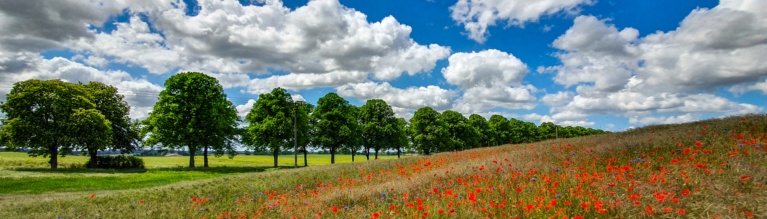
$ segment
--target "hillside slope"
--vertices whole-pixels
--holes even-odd
[[[767,218],[767,159],[767,118],[763,115],[749,115],[677,125],[654,126],[618,133],[517,145],[508,145],[457,152],[350,164],[341,164],[250,174],[169,185],[157,188],[108,193],[84,194],[80,197],[60,200],[26,201],[3,207],[0,218],[75,218],[79,217],[124,218],[450,218],[574,218],[613,218],[660,217],[723,218],[728,217]]]

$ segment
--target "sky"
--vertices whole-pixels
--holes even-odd
[[[676,1],[566,0],[311,0],[183,0],[132,1],[126,0],[0,0],[0,75],[0,102],[16,82],[31,79],[59,79],[71,82],[99,81],[117,87],[131,106],[131,118],[146,118],[164,87],[164,81],[178,72],[197,71],[216,77],[241,115],[246,115],[259,95],[278,87],[286,88],[295,99],[314,103],[328,92],[335,92],[358,107],[370,99],[382,99],[392,106],[397,116],[409,119],[417,108],[428,106],[440,111],[453,110],[467,115],[478,114],[488,118],[494,114],[536,123],[551,122],[564,126],[580,126],[615,131],[655,124],[679,123],[749,113],[765,114],[767,89],[767,0],[680,0]]]

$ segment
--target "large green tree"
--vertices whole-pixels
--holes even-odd
[[[448,143],[447,147],[454,151],[458,151],[470,148],[474,145],[478,144],[478,134],[477,130],[470,125],[467,118],[460,113],[455,111],[450,110],[446,110],[440,115],[440,119],[445,127],[445,128],[448,133]]]
[[[245,119],[249,124],[247,128],[247,136],[244,142],[248,145],[259,150],[270,149],[274,157],[274,166],[278,167],[278,158],[280,150],[289,148],[289,145],[293,145],[292,141],[294,133],[293,127],[294,104],[291,96],[284,88],[274,88],[270,93],[260,94],[258,99],[254,104],[250,112]]]
[[[78,130],[74,128],[78,123],[77,116],[91,116],[97,113],[93,111],[83,112],[85,110],[92,110],[96,107],[91,101],[90,96],[82,86],[57,80],[29,80],[15,83],[11,91],[6,97],[6,102],[0,104],[0,108],[6,115],[2,131],[3,140],[10,148],[30,148],[29,156],[50,156],[50,169],[57,169],[57,158],[59,154],[63,156],[72,151],[82,138],[76,138]],[[75,113],[79,111],[84,113]]]
[[[123,153],[129,153],[140,147],[140,140],[139,131],[135,126],[134,122],[131,122],[129,115],[130,111],[130,107],[124,99],[124,96],[118,93],[118,89],[110,85],[107,85],[100,82],[90,82],[84,86],[91,95],[91,100],[96,106],[96,110],[102,114],[104,118],[110,122],[111,135],[109,136],[111,143],[106,147],[115,150],[119,150]],[[88,150],[92,160],[91,164],[95,164],[96,151]],[[102,150],[107,148],[102,148]]]
[[[145,121],[143,132],[149,133],[147,144],[152,145],[160,142],[163,146],[173,149],[186,147],[189,151],[189,168],[195,168],[194,156],[197,151],[203,150],[204,160],[204,166],[208,167],[207,157],[209,148],[224,151],[226,146],[231,146],[237,132],[237,123],[236,110],[231,102],[227,99],[222,87],[215,78],[198,72],[185,72],[174,75],[165,81],[165,89],[160,94],[158,100],[149,116]]]
[[[332,92],[327,94],[318,100],[317,107],[313,112],[311,116],[315,122],[314,129],[314,134],[313,141],[315,145],[328,149],[331,154],[331,164],[335,163],[335,154],[338,149],[345,145],[352,143],[354,136],[358,133],[353,133],[354,127],[356,122],[353,113],[352,105],[348,101]]]
[[[360,109],[360,121],[362,142],[365,149],[365,153],[368,160],[369,160],[369,149],[373,149],[375,154],[375,158],[378,158],[379,151],[394,147],[400,142],[396,135],[397,133],[397,120],[391,107],[384,100],[378,99],[372,99],[367,101]]]
[[[426,155],[440,151],[445,144],[448,134],[440,119],[440,113],[428,106],[418,109],[414,114],[414,115],[410,120],[411,130],[414,146],[416,149],[421,151]]]
[[[500,115],[494,114],[496,115],[492,115],[488,122],[490,128],[491,138],[491,143],[495,146],[509,143],[510,135],[510,128],[508,120],[504,117]]]
[[[477,114],[473,114],[469,116],[468,123],[477,131],[477,135],[478,141],[476,141],[474,145],[470,145],[471,148],[476,148],[481,147],[488,146],[492,145],[491,140],[491,132],[489,124],[485,118]]]

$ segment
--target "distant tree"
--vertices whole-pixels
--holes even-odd
[[[6,115],[1,133],[3,140],[9,148],[30,148],[29,156],[50,156],[50,169],[57,169],[57,161],[58,155],[64,156],[72,151],[73,147],[78,143],[75,137],[78,133],[75,127],[79,116],[91,115],[93,111],[86,113],[74,113],[78,110],[93,110],[96,106],[89,100],[91,99],[86,90],[81,86],[57,80],[29,80],[15,83],[11,91],[6,97],[6,102],[0,104],[0,108]]]
[[[508,120],[504,117],[496,114],[497,115],[492,115],[488,122],[490,128],[491,134],[491,141],[495,146],[509,143],[510,137],[510,128]]]
[[[329,150],[331,155],[331,164],[335,164],[335,153],[344,145],[349,143],[357,133],[353,133],[355,123],[356,123],[352,110],[351,104],[341,97],[336,94],[331,92],[318,100],[317,107],[312,113],[311,118],[315,121],[313,142],[316,145]]]
[[[297,135],[298,139],[297,143],[300,150],[303,154],[304,162],[304,166],[308,166],[307,159],[307,146],[311,143],[313,134],[312,128],[313,124],[311,121],[310,116],[314,109],[314,105],[304,102],[296,102],[297,106],[296,113],[297,111]]]
[[[258,99],[254,104],[252,109],[245,119],[249,124],[247,128],[247,137],[244,142],[248,145],[255,148],[255,150],[262,150],[267,149],[271,150],[274,160],[274,167],[278,167],[278,156],[281,149],[291,148],[293,136],[293,110],[294,104],[291,96],[284,88],[274,88],[270,93],[260,94]]]
[[[473,127],[477,131],[478,137],[477,135],[478,140],[473,145],[469,145],[469,147],[474,148],[482,147],[487,146],[494,145],[491,141],[491,137],[492,135],[489,124],[485,118],[477,114],[471,114],[468,120],[469,125]]]
[[[409,135],[409,127],[406,120],[403,118],[397,118],[396,120],[396,124],[393,138],[397,141],[394,143],[392,148],[396,150],[398,158],[400,158],[401,153],[403,149],[408,149],[410,140]]]
[[[453,150],[458,151],[470,148],[474,145],[477,145],[479,141],[479,134],[477,130],[469,124],[468,119],[460,113],[451,110],[447,110],[441,114],[440,119],[442,122],[448,133],[448,148]]]
[[[537,127],[535,123],[529,122],[524,122],[521,124],[523,128],[520,130],[522,131],[520,144],[521,143],[532,143],[538,141],[537,131]]]
[[[559,127],[551,122],[543,122],[539,127],[538,125],[537,134],[540,139],[538,140],[543,140],[554,139],[556,136]]]
[[[422,151],[425,155],[429,155],[432,152],[440,151],[445,144],[448,134],[440,119],[440,113],[434,110],[430,107],[422,107],[415,112],[413,117],[410,119],[411,129],[411,133],[413,136],[413,141],[415,149]]]
[[[397,118],[394,117],[394,113],[391,107],[384,100],[378,99],[372,99],[367,101],[360,109],[360,119],[361,133],[367,159],[369,160],[369,149],[372,148],[375,154],[377,160],[379,151],[397,147],[396,145],[400,142],[401,139],[397,139],[397,127]]]
[[[356,161],[355,160],[355,156],[357,152],[362,146],[363,142],[362,135],[360,135],[361,129],[360,124],[361,120],[359,107],[354,106],[350,104],[350,113],[349,113],[352,117],[353,122],[350,123],[348,127],[350,128],[352,135],[350,135],[348,140],[343,144],[343,148],[349,150],[352,156],[352,162]],[[366,152],[366,156],[370,155]]]
[[[165,147],[172,149],[187,147],[189,151],[189,168],[195,168],[194,156],[197,151],[203,150],[204,160],[204,166],[208,168],[208,150],[210,146],[217,150],[227,150],[221,147],[227,147],[233,144],[225,142],[236,138],[231,135],[237,134],[237,122],[236,111],[231,102],[227,99],[222,87],[215,78],[198,72],[183,72],[175,75],[166,80],[165,85],[166,89],[160,93],[158,100],[149,116],[144,122],[143,133],[149,133],[146,143],[150,145],[161,143]]]

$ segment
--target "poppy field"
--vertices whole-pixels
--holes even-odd
[[[6,201],[0,203],[0,218],[642,218],[647,217],[672,218],[767,218],[767,158],[767,117],[761,114],[710,120],[678,125],[658,125],[617,133],[475,149],[396,159],[318,166],[225,176],[143,189],[83,192],[52,195],[45,199]]]

